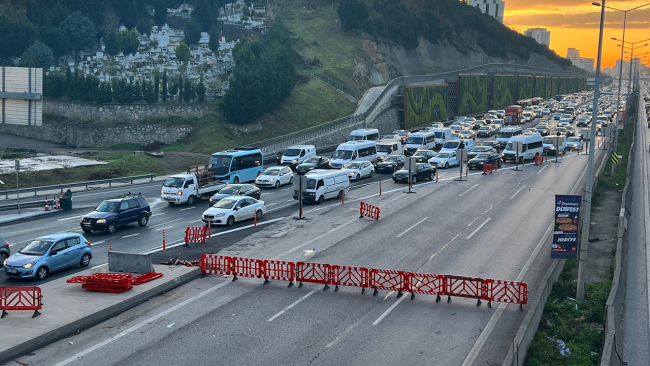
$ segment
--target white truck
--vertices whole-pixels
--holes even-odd
[[[161,199],[170,205],[187,203],[189,205],[193,205],[197,199],[206,198],[210,197],[226,185],[226,184],[216,180],[208,165],[201,165],[189,167],[186,173],[171,175],[163,184],[161,191]]]

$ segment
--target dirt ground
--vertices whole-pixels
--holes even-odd
[[[619,189],[601,189],[596,200],[595,199],[591,214],[590,227],[590,238],[586,281],[590,283],[600,281],[610,277],[615,261],[616,240],[618,219],[621,203],[623,186]]]

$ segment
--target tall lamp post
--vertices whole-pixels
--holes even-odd
[[[578,278],[576,299],[581,301],[584,300],[586,271],[589,240],[590,215],[593,186],[593,178],[595,149],[593,144],[589,145],[588,167],[585,190],[584,207],[581,242],[580,241]],[[597,61],[593,103],[592,108],[592,121],[597,121],[598,107],[598,102],[600,95],[600,85],[601,63],[603,36],[603,31],[605,12],[605,4],[606,0],[603,0],[601,9]],[[591,123],[591,129],[590,136],[596,136],[596,123]],[[602,4],[594,2],[593,5],[598,6]]]

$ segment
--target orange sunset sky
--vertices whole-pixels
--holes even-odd
[[[567,54],[567,48],[572,47],[579,49],[582,57],[596,58],[597,52],[600,15],[600,8],[593,5],[591,0],[505,0],[504,24],[522,33],[528,28],[539,27],[547,28],[551,32],[550,48],[565,58]],[[620,57],[620,49],[612,37],[621,39],[623,32],[623,13],[606,9],[603,42],[602,68],[612,67]],[[635,42],[650,39],[650,6],[628,12],[627,17],[626,42]],[[607,6],[626,10],[650,2],[650,0],[641,1],[637,0],[620,0],[616,1],[606,1]],[[635,44],[634,56],[642,55],[650,51],[650,46],[638,48],[646,42]],[[646,60],[650,60],[650,54],[648,54]],[[647,66],[649,61],[644,61]]]

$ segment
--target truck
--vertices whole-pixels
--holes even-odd
[[[511,125],[519,125],[524,121],[522,116],[523,112],[523,107],[519,105],[512,105],[505,108],[505,114],[504,125],[508,126]]]
[[[199,165],[189,167],[185,173],[171,175],[163,184],[161,191],[161,199],[170,205],[179,204],[185,204],[192,205],[199,199],[211,197],[227,184],[215,178],[215,174],[209,165]]]

